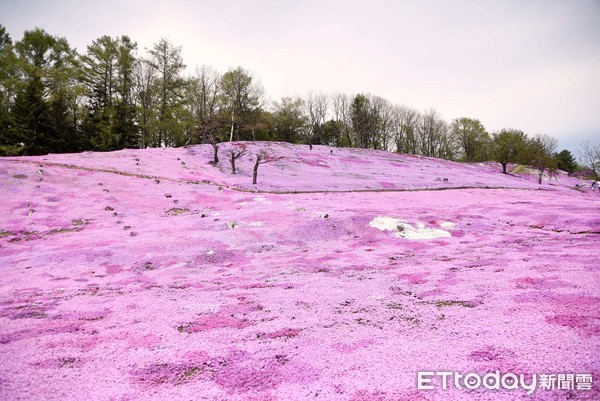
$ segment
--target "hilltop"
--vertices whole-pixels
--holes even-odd
[[[112,152],[87,152],[76,154],[60,154],[31,157],[17,157],[4,159],[65,165],[184,181],[198,181],[244,189],[263,191],[337,191],[392,189],[402,190],[473,187],[539,188],[536,177],[531,174],[502,174],[498,163],[459,163],[437,158],[355,148],[333,148],[316,145],[311,151],[307,146],[276,142],[237,142],[234,144],[245,146],[249,153],[237,161],[237,175],[232,175],[227,153],[233,144],[225,143],[219,145],[220,162],[216,166],[209,163],[213,158],[213,148],[209,145],[199,145],[182,148],[156,148],[141,150],[124,150]],[[251,178],[255,156],[261,149],[282,159],[260,169],[259,185],[253,187]],[[576,178],[572,178],[561,172],[557,180],[544,176],[549,187],[573,188],[577,184],[586,184]]]
[[[534,174],[505,174],[493,163],[465,164],[430,158],[361,149],[334,149],[275,143],[246,143],[250,154],[238,160],[238,174],[231,175],[223,143],[220,163],[213,166],[211,145],[171,149],[150,149],[0,159],[0,267],[3,278],[0,294],[0,399],[31,399],[402,400],[432,400],[597,399],[600,395],[596,382],[592,390],[537,391],[532,398],[521,391],[416,390],[418,370],[535,373],[591,373],[597,381],[600,365],[597,356],[600,343],[600,266],[597,249],[600,227],[600,194],[574,186],[586,183],[562,174],[539,185]],[[251,183],[253,155],[263,149],[281,159],[259,167],[257,186]]]

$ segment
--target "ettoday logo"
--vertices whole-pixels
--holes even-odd
[[[510,373],[502,373],[498,370],[481,375],[473,372],[464,374],[459,372],[443,371],[427,371],[417,372],[417,389],[422,390],[434,390],[439,383],[444,391],[452,384],[456,389],[476,390],[482,387],[489,390],[521,390],[525,391],[527,395],[532,395],[536,389],[549,390],[574,390],[589,391],[592,387],[592,375],[584,373],[580,374],[567,373],[561,374],[533,374],[529,375]]]

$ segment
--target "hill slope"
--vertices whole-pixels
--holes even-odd
[[[0,399],[273,399],[380,400],[489,399],[598,399],[600,332],[600,265],[597,253],[600,224],[600,194],[573,190],[576,180],[562,176],[539,189],[534,177],[504,175],[489,165],[466,165],[433,159],[354,149],[336,149],[332,156],[327,148],[258,143],[248,145],[253,153],[264,148],[284,159],[259,167],[259,185],[251,185],[251,157],[239,160],[240,175],[231,176],[226,159],[217,166],[208,165],[213,149],[206,146],[0,159],[1,210],[0,221],[0,267],[3,279],[0,289]],[[533,398],[521,390],[492,391],[416,390],[417,370],[496,371],[517,373],[593,373],[593,390],[537,390]],[[468,188],[439,191],[409,191],[450,187],[501,187],[509,189]],[[280,194],[267,191],[332,191],[349,191]]]
[[[373,189],[416,189],[491,186],[513,188],[538,188],[536,177],[527,174],[515,175],[503,175],[498,164],[480,163],[457,163],[441,159],[362,149],[336,148],[331,155],[329,147],[315,145],[312,151],[306,146],[270,142],[262,143],[243,142],[249,153],[237,161],[237,175],[232,175],[227,153],[233,146],[228,143],[220,144],[220,163],[216,166],[209,164],[213,156],[213,148],[209,145],[201,145],[184,148],[126,150],[114,152],[53,155],[10,159],[31,162],[45,162],[149,176],[157,176],[174,180],[202,181],[240,188],[268,191],[341,191]],[[263,150],[282,159],[260,167],[258,187],[252,185],[252,171],[256,153]],[[561,174],[559,179],[545,182],[551,188],[574,187],[580,180]]]

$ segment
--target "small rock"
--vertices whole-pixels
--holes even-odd
[[[166,199],[167,198],[171,198],[173,196],[170,194],[165,194]]]
[[[236,227],[237,223],[236,221],[231,220],[227,222],[227,227],[230,229],[232,229]]]
[[[131,226],[124,226],[123,228],[124,230],[128,230],[131,229]]]

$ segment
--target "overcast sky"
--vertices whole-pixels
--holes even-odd
[[[190,72],[205,63],[223,71],[238,65],[250,70],[258,77],[272,99],[315,92],[368,92],[420,110],[435,108],[448,121],[458,117],[479,118],[490,132],[511,126],[530,134],[543,133],[558,137],[561,147],[576,151],[582,139],[600,141],[600,0],[528,1],[394,1],[364,0],[329,1],[221,0],[171,1],[0,0],[0,24],[5,25],[14,40],[19,40],[25,30],[39,26],[51,34],[64,37],[81,52],[95,39],[103,35],[128,35],[137,42],[141,53],[164,36],[182,47],[182,54]]]

